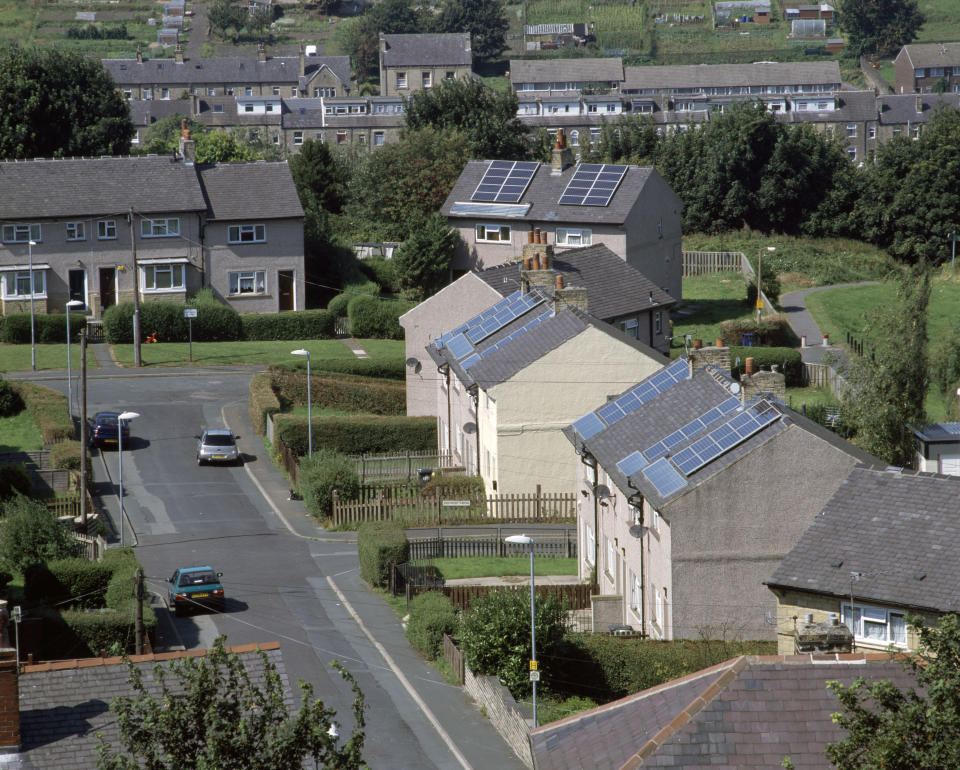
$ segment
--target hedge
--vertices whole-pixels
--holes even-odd
[[[757,335],[756,342],[762,346],[774,346],[789,347],[793,345],[795,338],[789,323],[783,314],[762,317],[759,322],[752,319],[738,319],[725,321],[720,324],[721,335],[727,345],[740,345],[744,333],[752,333]]]
[[[431,494],[435,490],[441,490],[446,494],[457,495],[461,494],[465,496],[477,495],[481,496],[485,495],[485,487],[482,477],[452,474],[444,474],[441,469],[441,473],[435,473],[431,479],[422,487],[422,494]]]
[[[66,440],[51,446],[50,449],[49,461],[52,468],[59,469],[80,470],[81,462],[81,443],[76,440]]]
[[[800,351],[793,348],[781,347],[730,347],[731,369],[734,376],[739,379],[743,374],[747,357],[753,357],[756,369],[767,368],[776,364],[785,375],[787,387],[803,387],[803,364]]]
[[[457,625],[458,616],[450,598],[441,592],[431,591],[416,596],[411,600],[406,635],[412,646],[430,660],[435,660],[442,651],[443,638],[444,634],[453,635]]]
[[[44,659],[53,660],[75,658],[98,657],[101,651],[121,650],[125,654],[133,654],[135,640],[133,612],[104,610],[96,612],[76,611],[70,610],[58,612],[52,608],[31,612],[43,619],[43,642],[41,654]],[[156,637],[157,620],[148,603],[144,600],[143,622],[146,636],[152,640]]]
[[[47,387],[25,382],[17,382],[14,387],[23,399],[30,417],[40,430],[44,443],[55,443],[61,440],[75,438],[76,431],[67,409],[67,401],[66,396]]]
[[[105,593],[105,603],[108,608],[119,610],[132,610],[135,600],[135,592],[136,574],[139,564],[130,547],[120,549],[109,549],[102,562],[113,571]]]
[[[404,415],[406,410],[405,386],[403,382],[347,375],[315,375],[311,370],[311,397],[313,406],[336,411],[385,415]],[[281,393],[295,405],[305,405],[307,400],[307,386],[305,374],[277,369],[275,373],[273,384],[274,390]]]
[[[403,357],[392,359],[382,360],[349,358],[337,359],[329,359],[315,358],[311,360],[311,374],[352,374],[370,377],[401,380],[405,379],[405,367]],[[305,372],[306,366],[305,361],[290,361],[292,362],[274,365],[274,368],[281,370],[292,370]]]
[[[319,416],[313,419],[313,446],[315,451],[319,448],[328,448],[347,454],[367,454],[406,451],[420,451],[433,450],[437,447],[436,420],[430,417],[390,417],[371,415],[332,416]],[[308,430],[306,420],[298,415],[278,415],[275,421],[276,435],[296,456],[305,456],[308,451]]]
[[[25,407],[23,400],[19,393],[13,387],[10,382],[0,378],[0,417],[9,417],[20,413]]]
[[[409,560],[409,542],[401,524],[393,521],[364,522],[358,530],[357,542],[358,554],[362,577],[375,587],[385,587],[389,585],[390,565],[404,563]]]
[[[352,298],[347,305],[347,313],[350,323],[350,334],[354,337],[396,339],[403,339],[403,331],[397,319],[414,305],[413,303],[397,300],[387,300],[365,295],[359,295]]]
[[[40,314],[34,313],[34,335],[37,343],[66,343],[67,339],[66,324],[66,315],[52,314]],[[6,316],[3,324],[0,328],[0,341],[10,344],[30,344],[31,340],[30,313],[19,313]],[[75,315],[71,324],[71,337],[73,342],[79,341],[81,331],[84,326],[84,320]]]
[[[112,566],[82,558],[73,558],[51,561],[42,565],[34,565],[28,568],[24,577],[24,589],[27,599],[36,602],[42,600],[50,604],[65,604],[73,608],[97,608],[103,606],[106,591],[114,571]]]
[[[335,336],[336,316],[327,310],[305,310],[266,314],[245,314],[240,316],[242,333],[242,338],[248,340],[287,340],[310,339],[329,339]]]
[[[281,406],[272,385],[273,377],[270,371],[266,371],[253,374],[250,384],[250,400],[249,411],[255,432],[262,436],[266,434],[267,419],[272,415],[280,412]]]
[[[313,458],[301,457],[299,463],[299,485],[304,504],[310,514],[319,519],[330,518],[333,508],[333,491],[337,490],[344,499],[352,500],[358,497],[360,485],[355,463],[340,453],[327,449],[322,449],[313,453]]]
[[[186,303],[149,301],[140,303],[140,328],[143,339],[156,331],[159,342],[186,342],[190,337],[190,329],[183,313],[185,308],[192,307],[198,310],[197,317],[192,320],[192,340],[197,341],[233,341],[241,338],[242,328],[239,314],[233,309],[217,301],[205,299],[199,302]],[[127,302],[112,306],[103,313],[103,324],[107,342],[113,344],[130,344],[133,340],[133,302]]]

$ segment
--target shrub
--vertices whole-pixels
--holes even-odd
[[[25,468],[22,464],[12,464],[0,466],[0,502],[9,499],[17,494],[28,495],[32,486],[30,477]]]
[[[340,359],[311,359],[311,373],[315,375],[330,373],[353,374],[379,378],[404,380],[405,376],[404,359],[398,356],[395,360],[383,360],[348,358]],[[306,365],[305,361],[292,361],[276,365],[273,367],[283,371],[292,370],[305,372]]]
[[[199,293],[185,305],[174,302],[148,301],[140,304],[141,321],[140,328],[143,337],[156,332],[160,342],[186,342],[190,335],[188,322],[183,315],[184,307],[195,307],[199,312],[192,322],[193,341],[227,341],[240,339],[242,328],[239,314],[233,308]],[[116,304],[104,311],[103,324],[107,342],[114,344],[130,344],[133,340],[133,302]]]
[[[266,424],[271,415],[278,413],[281,408],[280,403],[273,389],[271,372],[267,371],[254,374],[250,383],[250,401],[249,410],[254,428],[257,434],[262,436],[266,434]]]
[[[759,323],[752,319],[742,319],[725,321],[720,324],[721,333],[726,344],[732,346],[740,345],[744,333],[754,333],[757,337],[758,344],[768,346],[792,347],[795,338],[785,316],[781,314],[762,317]]]
[[[301,457],[299,462],[300,472],[300,490],[303,497],[305,506],[312,515],[318,518],[329,518],[333,508],[333,491],[337,490],[341,497],[348,500],[355,499],[359,493],[359,481],[354,462],[341,454],[328,449],[322,449],[318,452],[314,451],[313,458]]]
[[[17,571],[24,572],[30,565],[74,556],[76,549],[75,543],[54,512],[48,509],[43,503],[19,494],[3,503],[4,520],[0,532],[0,550],[4,563]]]
[[[381,293],[392,293],[398,290],[398,277],[395,260],[378,257],[361,260],[359,264],[360,270],[377,285]]]
[[[803,365],[800,351],[792,348],[780,347],[730,347],[732,373],[738,380],[742,375],[745,369],[746,357],[753,357],[756,368],[768,368],[773,365],[780,367],[785,376],[786,386],[791,387],[800,387],[803,383]]]
[[[412,307],[412,303],[395,300],[386,300],[364,295],[360,295],[351,299],[347,307],[347,312],[350,322],[350,334],[354,337],[396,339],[403,339],[403,331],[398,322],[398,317]]]
[[[72,558],[52,561],[45,564],[35,564],[26,569],[24,589],[26,597],[32,601],[44,601],[50,604],[64,604],[74,608],[95,608],[103,606],[106,589],[113,574],[113,569],[108,565],[83,558]]]
[[[104,603],[109,608],[117,610],[132,610],[135,598],[136,572],[139,564],[131,548],[123,549],[111,549],[106,553],[112,557],[107,560],[106,555],[102,563],[111,569],[112,573],[104,597]]]
[[[333,314],[335,318],[342,317],[347,315],[347,307],[351,299],[359,295],[371,296],[376,297],[380,292],[379,286],[371,282],[366,282],[361,284],[355,284],[347,287],[347,291],[333,297],[327,304],[327,310]]]
[[[25,405],[21,396],[17,390],[7,381],[0,378],[0,417],[6,417],[13,416],[19,413],[24,409]]]
[[[776,274],[765,271],[761,280],[763,292],[767,298],[772,303],[776,303],[779,298],[781,291],[781,284],[779,278]],[[753,281],[749,281],[746,287],[746,299],[748,304],[754,308],[757,299],[756,292],[756,283]]]
[[[47,387],[21,381],[14,386],[22,398],[30,417],[40,430],[45,443],[55,443],[64,439],[73,439],[75,435],[75,428],[67,409],[66,396]]]
[[[240,316],[243,340],[287,340],[310,339],[328,339],[334,336],[336,317],[327,310],[306,310],[267,314],[247,314]]]
[[[386,415],[404,415],[406,410],[405,385],[401,382],[346,375],[316,375],[311,370],[311,398],[314,406],[337,411]],[[304,405],[307,399],[306,376],[298,372],[276,369],[273,384],[275,391],[280,392],[294,404]]]
[[[37,343],[65,343],[67,339],[66,328],[66,316],[57,314],[34,314],[34,335]],[[10,344],[30,344],[31,338],[30,313],[25,313],[7,315],[0,336],[0,341]],[[78,342],[83,324],[75,319],[71,326],[71,337],[73,342]]]
[[[389,583],[389,575],[390,565],[404,563],[409,560],[409,543],[404,530],[399,522],[392,521],[364,522],[358,530],[357,542],[358,554],[362,577],[375,587],[386,587]]]
[[[442,651],[443,638],[444,634],[453,635],[457,622],[457,614],[450,599],[443,593],[430,591],[416,596],[410,603],[410,610],[406,631],[406,635],[412,646],[430,660],[435,660]]]
[[[485,489],[482,477],[478,476],[469,476],[454,474],[446,475],[442,473],[436,473],[424,486],[422,490],[423,494],[429,494],[437,490],[452,494],[461,494],[468,496],[476,494],[481,496],[485,494]]]
[[[80,460],[81,442],[74,440],[66,440],[51,446],[49,458],[51,467],[55,469],[59,469],[80,470]]]
[[[242,339],[243,327],[240,315],[235,309],[213,298],[212,294],[198,293],[185,306],[197,309],[197,317],[192,320],[192,331],[193,339],[199,341],[230,341]],[[183,317],[183,306],[174,305],[177,316],[177,323],[183,334],[178,341],[187,341],[189,337],[188,321]],[[153,331],[162,330],[140,326],[145,335]],[[151,306],[161,306],[169,303],[144,303]]]
[[[43,619],[43,639],[42,656],[47,659],[56,659],[98,656],[103,651],[117,651],[127,654],[133,654],[135,638],[133,612],[106,611],[92,612],[71,610],[60,612],[50,609],[33,611]],[[156,615],[145,605],[143,616],[146,635],[151,639],[155,638],[157,623]]]
[[[313,418],[313,443],[315,451],[319,448],[328,448],[347,454],[370,454],[403,451],[418,451],[433,450],[436,446],[436,419],[427,417],[380,416],[374,415],[326,416]],[[298,456],[306,456],[308,448],[308,433],[306,419],[293,415],[278,415],[275,421],[276,435]]]
[[[13,579],[13,574],[7,571],[0,570],[0,593],[4,592],[7,586]]]

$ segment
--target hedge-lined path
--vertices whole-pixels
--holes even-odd
[[[349,337],[339,340],[350,349],[357,358],[364,359],[370,358],[369,354],[364,350],[354,338]]]

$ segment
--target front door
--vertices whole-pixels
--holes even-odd
[[[111,267],[109,268],[100,268],[99,273],[99,280],[101,304],[101,308],[104,310],[116,304],[116,268]]]
[[[85,308],[87,304],[86,281],[86,271],[82,269],[73,269],[68,271],[69,293],[69,301],[83,301]]]
[[[294,310],[294,275],[293,271],[278,271],[278,279],[279,311],[287,311]]]

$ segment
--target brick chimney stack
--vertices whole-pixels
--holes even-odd
[[[267,61],[267,57],[265,49],[265,45],[262,41],[258,43],[257,51],[257,55],[258,61],[262,63]]]
[[[184,64],[184,54],[182,44],[178,42],[175,49],[175,63],[180,64]]]
[[[305,56],[305,48],[302,40],[299,45],[299,74],[301,77],[305,76],[305,69],[306,65]]]
[[[142,63],[143,61],[142,46],[141,42],[137,44],[136,56],[138,63]]]
[[[565,133],[562,127],[558,132],[554,146],[551,152],[551,175],[560,175],[567,168],[573,165],[574,160],[572,150],[567,146]]]
[[[20,750],[20,717],[18,683],[18,672],[17,653],[15,649],[0,649],[0,755],[16,753]]]
[[[181,156],[185,165],[190,166],[194,165],[195,161],[195,141],[191,139],[190,130],[187,128],[186,119],[181,120],[181,136],[179,142],[179,147]]]

